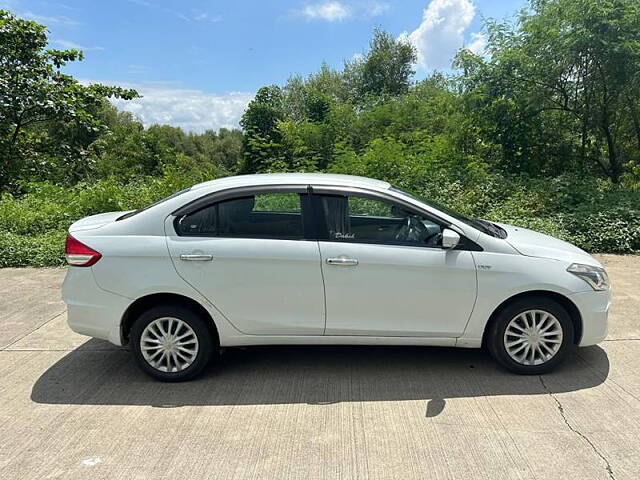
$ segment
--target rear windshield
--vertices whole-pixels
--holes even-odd
[[[191,190],[191,187],[190,187],[174,193],[151,204],[147,206],[140,209],[129,212],[117,218],[116,221],[123,220],[134,216],[143,211],[160,204],[171,199],[179,196]]]

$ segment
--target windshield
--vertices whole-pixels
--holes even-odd
[[[411,194],[391,186],[390,190],[401,194],[411,198],[434,208],[486,234],[499,238],[506,238],[506,231],[494,223],[479,219],[471,218],[454,211],[444,206],[430,200],[425,199],[416,195]]]
[[[174,193],[151,204],[143,208],[126,213],[116,219],[116,221],[123,220],[131,217],[139,213],[162,203],[185,193],[191,190],[191,187],[190,187]]]

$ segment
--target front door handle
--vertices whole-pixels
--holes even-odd
[[[180,254],[180,259],[184,261],[210,261],[214,258],[213,257],[212,255],[204,254],[182,254],[181,256]]]
[[[358,260],[353,258],[341,257],[337,257],[335,258],[328,258],[326,259],[326,263],[330,265],[345,266],[354,266],[358,265]]]

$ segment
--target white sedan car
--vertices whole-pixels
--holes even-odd
[[[199,374],[221,347],[255,345],[314,344],[421,345],[475,348],[485,346],[497,362],[513,372],[537,375],[556,367],[573,347],[593,345],[606,338],[610,291],[607,273],[596,259],[571,244],[522,228],[468,218],[394,188],[386,182],[359,177],[319,174],[273,174],[228,177],[196,185],[141,210],[100,214],[85,218],[71,225],[66,244],[68,267],[62,294],[68,308],[68,322],[73,331],[130,347],[139,366],[154,378],[167,381],[187,380]]]

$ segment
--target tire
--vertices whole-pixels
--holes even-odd
[[[137,364],[145,373],[158,380],[168,382],[177,382],[190,380],[199,375],[208,365],[217,346],[214,342],[205,320],[189,309],[178,305],[164,305],[151,308],[142,314],[133,324],[130,336],[131,351]],[[165,355],[165,349],[158,346],[163,342],[171,343],[171,354]]]
[[[528,375],[544,374],[551,371],[564,360],[566,356],[574,347],[574,327],[570,316],[564,307],[552,299],[541,296],[536,296],[513,301],[497,313],[489,327],[486,344],[491,356],[502,366],[513,373]],[[528,334],[521,330],[538,325],[537,331],[534,327]],[[535,345],[535,348],[530,348],[526,354],[527,345]]]

